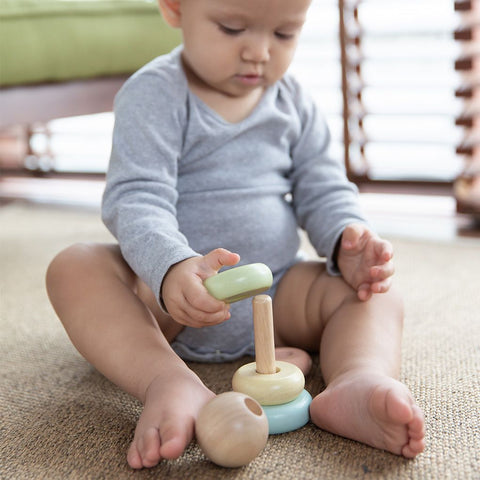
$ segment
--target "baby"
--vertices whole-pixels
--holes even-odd
[[[170,26],[182,29],[183,44],[167,55],[156,58],[130,78],[116,97],[113,145],[102,209],[103,220],[118,241],[118,245],[88,244],[75,245],[58,254],[47,271],[47,289],[54,308],[79,352],[104,375],[145,405],[126,458],[132,468],[152,467],[162,460],[178,458],[194,436],[194,423],[200,409],[214,395],[184,361],[222,362],[254,354],[251,304],[247,300],[228,305],[209,295],[202,282],[223,267],[255,262],[267,263],[275,277],[268,294],[272,296],[278,358],[288,359],[308,372],[310,352],[318,352],[326,389],[314,397],[310,410],[312,421],[322,429],[407,457],[414,457],[424,449],[424,418],[399,375],[403,315],[402,300],[390,284],[394,271],[391,245],[377,236],[370,228],[359,207],[356,189],[346,178],[343,166],[329,155],[329,131],[313,102],[288,71],[311,0],[159,0],[161,12]],[[306,261],[299,252],[298,228],[304,229],[319,255],[327,261]]]

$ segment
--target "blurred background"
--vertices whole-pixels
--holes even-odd
[[[364,207],[382,233],[447,238],[454,236],[480,236],[480,1],[469,0],[313,0],[295,60],[290,69],[311,92],[330,125],[336,155],[344,161],[350,178],[358,185]],[[0,20],[5,37],[0,45],[0,202],[23,201],[98,209],[109,158],[113,116],[111,109],[114,94],[126,77],[151,58],[167,51],[180,40],[164,25],[153,1],[143,0],[33,1],[26,13],[18,10],[23,1],[1,0]],[[24,52],[30,47],[21,40],[20,24],[27,23],[32,41],[41,42],[51,28],[44,24],[32,38],[33,22],[45,18],[45,4],[54,17],[69,16],[73,23],[29,63],[35,72],[28,72]],[[101,28],[122,9],[122,22],[130,15],[137,26],[148,18],[150,28],[159,34],[153,39],[145,26],[140,33],[131,27],[115,27],[125,44],[121,49],[118,65],[114,65],[115,36],[98,36],[89,10],[95,5]],[[62,71],[53,65],[66,60],[72,65]],[[47,73],[35,78],[41,68],[34,63],[42,61]],[[129,55],[135,59],[134,64],[121,65]],[[107,57],[93,69],[93,58]],[[99,7],[102,3],[115,5],[111,11]],[[79,65],[85,60],[88,68],[82,72]],[[37,15],[32,14],[32,3],[38,10]]]

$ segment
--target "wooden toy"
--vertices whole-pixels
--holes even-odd
[[[302,371],[293,364],[275,360],[272,303],[271,297],[267,295],[257,295],[253,300],[254,333],[256,361],[240,367],[235,373],[232,380],[233,390],[244,393],[254,398],[262,405],[275,405],[287,403],[298,397],[304,388],[305,381]]]
[[[286,362],[275,362],[272,301],[268,295],[257,295],[253,300],[253,313],[256,361],[239,368],[235,373],[232,380],[233,390],[242,392],[254,398],[262,405],[269,422],[269,434],[282,433],[297,429],[306,424],[309,419],[309,407],[312,400],[310,395],[304,388],[305,379],[301,370],[294,365]]]
[[[227,303],[232,303],[252,296],[267,290],[271,287],[273,280],[272,272],[265,264],[259,263],[254,263],[225,270],[204,280],[204,285],[212,296]]]
[[[224,394],[220,395],[206,405],[202,410],[196,424],[197,439],[203,451],[213,462],[223,466],[231,467],[244,465],[256,457],[263,448],[266,442],[260,433],[260,426],[256,435],[245,432],[254,430],[253,421],[264,417],[267,421],[267,433],[276,434],[294,430],[306,424],[309,419],[309,408],[312,398],[304,388],[305,380],[302,371],[295,365],[287,362],[275,361],[272,302],[269,295],[257,295],[271,287],[273,280],[272,272],[265,264],[257,263],[229,269],[212,276],[204,281],[204,285],[212,296],[228,303],[232,303],[252,296],[256,361],[239,368],[235,373],[232,380],[233,391],[228,394],[244,394],[240,397]],[[256,412],[254,404],[263,406],[263,416]],[[252,448],[244,445],[243,435]]]
[[[276,372],[269,374],[258,373],[255,362],[242,366],[236,371],[232,380],[232,386],[234,391],[238,391],[246,394],[256,399],[262,405],[273,405],[284,404],[293,400],[298,397],[304,388],[304,376],[300,369],[292,364],[278,360]]]
[[[279,405],[261,405],[267,417],[269,425],[269,434],[277,434],[292,431],[297,429],[309,422],[309,407],[313,397],[304,389],[296,399],[288,403]]]
[[[245,465],[254,459],[264,448],[268,439],[269,427],[267,417],[258,402],[252,398],[238,392],[228,392],[219,395],[205,405],[200,412],[196,424],[196,435],[200,448],[209,459],[220,466],[229,467],[237,467]]]

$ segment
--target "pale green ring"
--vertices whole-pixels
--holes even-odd
[[[204,285],[212,296],[227,303],[232,303],[258,294],[267,290],[271,287],[273,280],[273,276],[271,271],[267,265],[260,263],[254,263],[225,270],[204,280]]]

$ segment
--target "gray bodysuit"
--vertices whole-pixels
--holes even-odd
[[[239,123],[228,123],[189,90],[181,61],[181,46],[169,54],[155,59],[132,76],[117,95],[115,103],[115,121],[112,150],[102,208],[102,218],[119,243],[124,258],[138,276],[144,280],[158,297],[163,279],[170,266],[189,257],[205,254],[215,248],[223,247],[241,255],[241,264],[260,262],[267,264],[274,274],[273,294],[280,277],[297,259],[299,244],[298,228],[305,229],[318,254],[327,258],[329,273],[335,273],[332,255],[337,240],[346,225],[353,222],[365,222],[357,201],[357,190],[346,178],[343,165],[328,154],[329,133],[325,122],[312,101],[289,74],[267,89],[253,112]],[[198,329],[186,327],[171,346],[185,359],[200,361],[225,361],[253,353],[253,332],[250,300],[244,300],[231,305],[232,318],[219,325]]]

